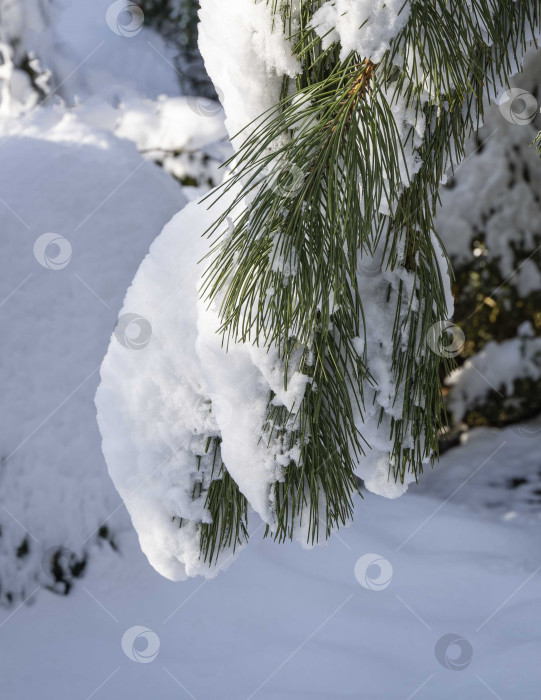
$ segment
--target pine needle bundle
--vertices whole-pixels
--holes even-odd
[[[300,448],[271,488],[276,522],[267,531],[279,540],[290,538],[301,525],[311,543],[351,518],[359,464],[372,451],[371,436],[364,433],[366,409],[377,403],[377,425],[389,445],[386,457],[389,479],[400,482],[419,475],[438,455],[438,434],[444,419],[440,388],[441,363],[448,372],[452,361],[447,352],[437,352],[450,308],[445,278],[447,264],[433,225],[441,178],[463,158],[465,138],[482,123],[484,107],[513,73],[539,26],[539,2],[414,0],[400,7],[402,27],[380,58],[354,50],[347,53],[335,32],[318,32],[318,11],[327,3],[292,0],[269,0],[277,29],[284,33],[301,68],[295,77],[284,76],[280,101],[239,133],[242,145],[228,165],[232,171],[219,196],[240,185],[241,191],[208,232],[212,241],[202,292],[203,299],[219,304],[223,343],[248,343],[279,349],[286,389],[291,366],[309,377],[304,394],[292,410],[277,405],[270,393],[267,422],[261,426],[263,440],[280,437],[285,453],[296,445]],[[377,287],[381,314],[392,319],[390,336],[378,338],[364,307]],[[379,353],[389,356],[390,390],[379,385],[376,359]],[[234,520],[218,499],[210,512]],[[231,221],[227,235],[220,234],[226,221]]]

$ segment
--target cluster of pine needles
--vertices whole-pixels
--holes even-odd
[[[291,411],[275,405],[270,390],[267,421],[261,428],[261,441],[281,440],[285,451],[295,444],[300,446],[300,457],[283,469],[281,479],[269,487],[276,517],[266,532],[280,541],[293,537],[299,525],[313,543],[350,519],[358,483],[354,473],[358,460],[370,450],[356,416],[363,415],[367,390],[375,385],[366,351],[359,350],[355,338],[368,336],[357,278],[358,252],[368,259],[383,249],[382,268],[389,271],[407,270],[414,278],[413,294],[388,295],[395,307],[381,312],[394,314],[392,371],[396,386],[404,387],[402,415],[391,419],[390,436],[393,446],[388,456],[390,480],[403,481],[406,473],[417,475],[437,456],[438,436],[444,417],[440,386],[441,362],[449,369],[449,360],[427,350],[426,338],[432,325],[447,318],[444,285],[435,246],[434,218],[441,178],[463,158],[465,140],[481,123],[486,102],[500,89],[539,27],[540,2],[505,0],[413,0],[402,10],[410,14],[379,64],[354,52],[341,61],[339,43],[325,48],[309,22],[322,1],[295,0],[267,0],[301,67],[295,79],[284,77],[279,103],[240,132],[244,144],[227,165],[232,173],[213,200],[241,184],[241,193],[219,216],[207,233],[212,239],[202,293],[207,301],[219,301],[223,343],[252,343],[277,348],[284,365],[284,388],[291,364],[310,377],[303,399]],[[219,440],[212,438],[218,469],[203,497],[213,523],[201,525],[201,556],[211,565],[221,553],[247,541],[248,503],[219,457]],[[396,100],[402,100],[425,127],[422,144],[414,149],[422,165],[403,182],[404,153],[413,143],[415,128],[401,138],[392,110]],[[292,173],[302,173],[295,186],[287,187]],[[224,224],[232,217],[233,229],[223,236]],[[381,214],[383,203],[391,213]]]

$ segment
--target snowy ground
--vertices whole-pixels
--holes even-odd
[[[445,454],[439,466],[423,475],[416,491],[445,500],[452,497],[453,502],[463,504],[473,510],[507,522],[532,523],[541,522],[541,419],[527,423],[512,425],[503,430],[492,428],[479,428],[463,436],[464,446]]]
[[[525,516],[515,495],[521,489],[499,490],[506,479],[524,476],[532,488],[541,468],[541,421],[519,429],[473,431],[466,445],[447,452],[433,477],[428,475],[420,489],[392,502],[370,494],[358,505],[354,526],[335,535],[327,546],[305,551],[295,544],[279,546],[261,539],[261,529],[233,567],[213,580],[196,579],[176,584],[162,578],[148,565],[131,531],[120,538],[121,557],[104,545],[102,556],[65,599],[39,589],[23,607],[3,611],[0,628],[2,638],[0,698],[52,700],[61,697],[102,700],[195,698],[202,700],[249,698],[281,699],[359,697],[373,699],[538,699],[541,676],[538,655],[541,638],[541,522]],[[479,484],[494,484],[494,498],[513,497],[497,517]],[[380,563],[367,566],[366,554]],[[151,631],[137,630],[124,637],[136,625]]]

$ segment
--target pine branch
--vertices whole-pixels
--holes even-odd
[[[222,194],[241,184],[242,192],[209,229],[212,242],[202,294],[219,305],[224,342],[254,343],[278,348],[284,363],[284,388],[291,365],[311,378],[303,398],[293,411],[275,405],[271,394],[262,439],[282,443],[284,455],[296,444],[300,455],[289,463],[271,490],[277,520],[272,534],[281,541],[303,527],[309,541],[317,541],[321,521],[326,535],[351,517],[357,462],[371,449],[362,434],[363,414],[380,390],[371,371],[367,342],[372,330],[365,321],[359,259],[378,260],[382,267],[372,286],[382,292],[387,312],[394,316],[391,370],[396,393],[390,408],[380,410],[380,426],[392,443],[388,456],[390,478],[403,482],[407,473],[417,476],[437,454],[437,436],[443,417],[439,378],[440,363],[450,363],[428,349],[429,329],[446,318],[447,308],[433,222],[441,177],[464,157],[464,139],[481,124],[485,104],[505,82],[539,25],[540,3],[505,0],[474,0],[470,3],[444,0],[411,1],[408,20],[379,64],[355,53],[340,61],[338,43],[325,50],[309,21],[321,3],[301,2],[298,17],[293,2],[271,2],[277,21],[281,23],[303,68],[295,80],[285,79],[280,103],[242,131],[243,145],[229,164],[233,174],[223,186]],[[395,120],[394,111],[401,100],[415,116],[407,131]],[[219,236],[226,219],[232,218],[232,231]],[[235,514],[220,514],[233,531]]]

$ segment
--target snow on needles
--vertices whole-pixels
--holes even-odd
[[[205,232],[215,220],[219,208],[196,200],[179,213],[156,239],[129,289],[120,315],[137,314],[152,326],[152,336],[144,347],[131,350],[113,337],[101,370],[102,381],[96,397],[104,453],[112,478],[129,511],[143,550],[151,563],[162,575],[175,580],[198,574],[211,577],[233,560],[232,550],[222,551],[215,568],[200,559],[200,522],[211,522],[204,500],[212,478],[212,462],[205,448],[208,437],[219,437],[221,456],[229,473],[260,518],[273,528],[276,523],[272,484],[281,479],[283,468],[300,458],[299,444],[286,451],[280,439],[259,440],[271,390],[276,394],[272,403],[292,409],[301,402],[309,378],[296,371],[290,373],[287,392],[283,387],[284,367],[276,350],[231,341],[227,350],[221,342],[217,309],[198,298],[198,287],[209,245]],[[383,312],[386,305],[394,308],[395,294],[412,294],[415,275],[407,272],[401,280],[386,271],[364,273],[360,257],[358,283],[364,302],[369,368],[377,383],[366,400],[366,409],[355,421],[371,448],[358,462],[357,471],[369,490],[392,499],[402,494],[415,476],[406,473],[403,484],[389,478],[390,420],[401,412],[404,388],[396,387],[390,368],[392,348],[390,341],[395,314]],[[297,519],[294,536],[304,546],[308,540],[306,524]],[[226,208],[238,194],[235,186],[218,200]],[[203,487],[193,499],[195,483]],[[388,301],[389,283],[393,289],[393,300]]]
[[[121,315],[138,314],[153,330],[144,347],[134,350],[113,339],[102,367],[102,380],[96,399],[104,452],[112,478],[128,508],[145,554],[160,573],[173,580],[199,574],[210,577],[233,560],[232,550],[222,551],[214,568],[200,558],[201,524],[211,522],[205,499],[212,481],[224,477],[214,472],[207,440],[216,439],[226,469],[251,507],[273,531],[276,521],[273,484],[283,478],[283,468],[300,459],[300,445],[287,450],[281,437],[260,440],[272,391],[274,404],[292,409],[302,401],[308,380],[298,372],[289,377],[287,392],[283,390],[284,368],[275,350],[230,341],[227,348],[223,345],[217,308],[200,300],[198,289],[210,240],[203,235],[240,193],[237,185],[222,193],[217,207],[197,199],[173,219],[155,241],[129,289]],[[299,70],[288,33],[294,35],[299,2],[294,3],[291,29],[284,30],[278,14],[274,16],[271,3],[248,0],[201,0],[200,48],[225,110],[227,129],[235,147],[241,147],[244,135],[237,133],[278,104],[284,76],[294,77]],[[356,468],[370,491],[392,498],[402,494],[415,476],[406,474],[402,484],[390,478],[392,421],[403,414],[404,390],[393,375],[392,338],[395,324],[405,328],[402,343],[406,344],[408,301],[415,301],[416,276],[406,270],[374,272],[373,262],[359,257],[358,286],[363,302],[365,330],[355,341],[365,351],[374,386],[368,389],[364,412],[355,416],[357,427],[370,448]],[[355,51],[377,63],[409,17],[409,5],[401,1],[335,0],[324,4],[314,15],[313,27],[325,43],[340,40],[343,57]],[[401,101],[394,101],[392,111],[397,127],[398,139],[405,140],[404,185],[420,165],[415,152],[422,140],[422,127]],[[449,282],[442,249],[434,238],[434,249],[446,286]],[[306,525],[296,521],[293,531],[300,543],[307,543]],[[394,317],[398,300],[402,300],[400,324]],[[413,446],[413,436],[404,435],[404,449]],[[449,311],[453,302],[447,287],[446,300]],[[239,211],[230,216],[233,221],[243,212]]]
[[[270,3],[251,0],[201,0],[199,46],[205,62],[205,67],[215,86],[225,109],[227,128],[235,146],[239,146],[239,138],[233,139],[238,133],[265,112],[278,104],[283,75],[294,77],[300,68],[289,41],[282,31],[281,23],[274,16]]]
[[[154,243],[129,289],[121,315],[138,314],[149,322],[153,334],[146,346],[134,351],[113,340],[102,367],[102,381],[96,400],[104,453],[112,477],[130,513],[144,552],[154,567],[167,578],[179,579],[198,574],[213,576],[233,559],[233,551],[224,550],[213,568],[199,558],[201,526],[212,518],[205,505],[209,485],[216,477],[206,447],[208,438],[220,439],[220,453],[227,470],[253,509],[272,529],[276,523],[273,484],[283,478],[283,469],[300,458],[300,445],[284,446],[283,436],[260,441],[272,390],[274,403],[292,410],[301,403],[309,378],[293,370],[284,391],[284,367],[275,348],[260,348],[248,344],[230,343],[227,352],[217,331],[220,324],[217,309],[199,300],[197,288],[204,266],[197,263],[208,253],[209,240],[202,236],[239,192],[233,187],[209,210],[206,203],[197,200],[176,216]],[[289,40],[270,3],[241,0],[225,3],[220,0],[201,0],[200,45],[207,69],[215,84],[226,112],[226,126],[237,149],[243,140],[235,134],[278,103],[284,74],[293,77],[300,70]],[[388,285],[412,292],[410,279],[390,280],[384,271],[376,281],[359,270],[359,285],[366,292],[364,306],[371,334],[367,342],[371,373],[377,380],[369,410],[355,419],[367,443],[373,447],[357,466],[369,489],[391,498],[405,491],[410,475],[400,485],[389,479],[390,422],[403,403],[390,371],[390,340],[395,315],[382,313]],[[352,38],[340,35],[347,51],[350,41],[366,41],[367,50],[376,60],[400,25],[395,4],[379,7],[366,19],[366,2],[337,8],[368,20],[362,33]],[[303,544],[307,543],[307,524],[296,520],[295,537]],[[383,427],[379,411],[386,409]],[[296,22],[294,7],[292,33]]]
[[[390,42],[405,25],[409,16],[409,3],[401,0],[334,0],[329,0],[315,12],[311,22],[313,28],[322,39],[323,48],[328,48],[332,43],[341,42],[340,60],[345,60],[350,53],[355,52],[375,63],[379,62],[390,46]]]
[[[211,480],[212,460],[205,450],[208,437],[221,437],[221,455],[229,472],[262,520],[273,526],[275,519],[270,487],[279,476],[283,461],[278,458],[281,448],[278,443],[268,446],[258,438],[266,416],[269,388],[279,389],[284,372],[275,353],[242,344],[231,345],[226,351],[216,330],[219,324],[216,310],[198,300],[198,283],[204,267],[197,262],[208,252],[209,240],[202,236],[217,214],[198,199],[179,213],[156,239],[128,291],[121,315],[133,313],[149,321],[153,334],[145,348],[130,349],[113,337],[101,371],[102,381],[96,397],[103,449],[112,479],[127,506],[140,539],[141,547],[155,568],[173,581],[197,574],[212,576],[232,560],[232,551],[223,551],[214,569],[199,558],[200,522],[211,522],[205,506],[205,495]],[[282,404],[291,406],[302,397],[306,384],[303,377],[292,376],[288,392],[281,391]],[[200,498],[192,498],[195,482],[203,484]],[[306,535],[299,529],[300,539]]]

